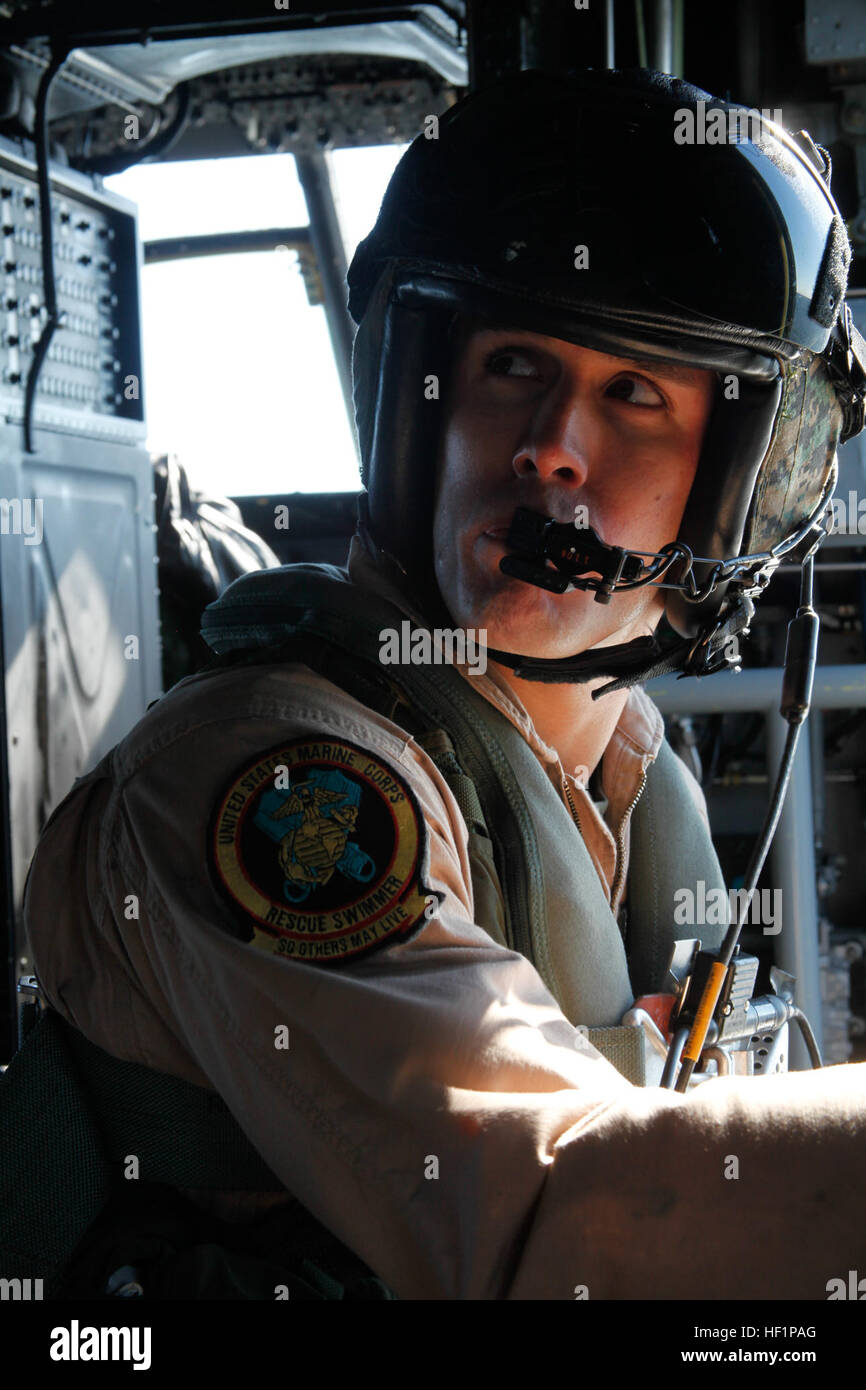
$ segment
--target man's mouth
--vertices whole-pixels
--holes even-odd
[[[486,528],[484,530],[482,534],[486,537],[501,541],[505,540],[512,528],[513,522],[513,514],[503,520],[496,521]],[[546,511],[539,511],[539,515],[547,516],[552,514]],[[567,525],[573,518],[569,517],[564,520]]]

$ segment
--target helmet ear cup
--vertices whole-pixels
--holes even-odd
[[[729,382],[724,378],[720,381],[705,432],[704,442],[695,478],[684,511],[678,538],[690,547],[694,555],[717,561],[739,555],[755,485],[773,438],[782,395],[783,377],[765,384],[736,378],[737,395],[728,397]],[[717,614],[728,586],[719,586],[703,604],[689,603],[680,590],[668,591],[665,613],[672,627],[683,637],[696,636],[703,625]],[[699,587],[707,580],[711,566],[695,565],[694,578]]]
[[[836,453],[845,414],[825,359],[815,356],[811,362],[788,372],[785,395],[770,454],[757,480],[753,505],[743,543],[750,553],[765,551],[796,530],[813,514],[831,485],[836,469]]]

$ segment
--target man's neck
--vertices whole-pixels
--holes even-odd
[[[597,767],[621,716],[629,695],[628,690],[610,692],[597,701],[592,701],[591,692],[606,683],[611,677],[598,677],[587,683],[541,683],[517,677],[511,669],[496,663],[491,663],[525,708],[539,736],[557,752],[566,772],[585,782]]]

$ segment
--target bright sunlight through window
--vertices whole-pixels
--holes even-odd
[[[224,496],[354,490],[360,487],[357,459],[332,352],[324,308],[309,306],[295,254],[267,252],[216,256],[143,266],[142,277],[144,388],[148,450],[177,453],[195,488]],[[291,154],[141,165],[105,180],[106,187],[138,204],[141,240],[308,224],[306,205]],[[332,152],[332,175],[348,260],[375,220],[387,182],[405,146],[386,146]]]

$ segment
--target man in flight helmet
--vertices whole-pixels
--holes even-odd
[[[858,1183],[866,1148],[866,1067],[754,1078],[703,1073],[686,1095],[654,1086],[642,1029],[625,1020],[637,998],[666,990],[675,893],[687,885],[723,886],[699,787],[665,742],[661,717],[639,683],[657,670],[705,674],[724,668],[780,558],[813,546],[834,480],[836,443],[862,427],[862,351],[843,301],[850,251],[820,150],[771,126],[713,145],[679,139],[708,94],[658,74],[524,72],[463,99],[408,149],[349,271],[350,308],[356,320],[355,394],[365,493],[347,570],[302,564],[239,579],[203,616],[214,663],[176,686],[69,796],[44,835],[28,880],[27,921],[41,987],[53,1008],[106,1052],[217,1091],[283,1186],[402,1298],[784,1298],[825,1298],[829,1281],[866,1260]],[[69,890],[58,906],[41,871],[50,862]],[[719,946],[724,925],[700,927],[704,947]],[[729,1155],[739,1156],[739,1182],[725,1180]]]
[[[698,468],[676,536],[667,537],[717,565],[691,566],[667,595],[666,617],[683,640],[705,632],[728,596],[730,574],[739,593],[757,595],[782,557],[766,554],[818,514],[832,484],[836,444],[863,428],[862,367],[850,357],[851,316],[843,308],[850,252],[845,228],[829,189],[829,159],[805,137],[803,148],[779,128],[726,103],[714,103],[732,133],[747,128],[754,137],[712,145],[682,142],[690,129],[681,119],[707,100],[695,87],[660,75],[597,72],[573,80],[528,72],[464,101],[441,121],[436,139],[417,139],[394,175],[375,227],[359,248],[349,273],[350,307],[359,325],[355,353],[356,395],[368,532],[424,586],[433,570],[431,527],[439,410],[454,357],[450,335],[457,314],[553,337],[588,349],[666,367],[702,368],[714,374],[714,392]],[[648,643],[619,659],[577,663],[574,672],[627,670],[626,682],[655,672]],[[679,644],[665,666],[702,674],[711,662],[706,640],[698,653]],[[417,401],[429,374],[435,374],[439,393],[426,410]],[[739,556],[756,557],[751,564],[731,565]]]

